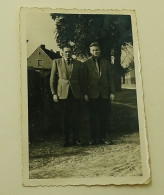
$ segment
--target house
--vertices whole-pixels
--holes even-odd
[[[128,43],[124,46],[122,46],[121,55],[121,63],[122,67],[128,70],[125,74],[123,79],[122,80],[122,87],[125,88],[130,88],[132,89],[136,87],[135,70],[134,61],[133,46],[130,44]]]
[[[56,53],[52,50],[49,50],[45,48],[45,45],[40,45],[31,55],[27,60],[27,64],[28,68],[34,68],[38,70],[41,69],[50,70],[52,66],[52,63],[54,59],[61,58],[60,53],[58,50]]]
[[[50,74],[53,61],[55,59],[61,58],[60,53],[61,52],[54,52],[53,50],[49,50],[45,48],[45,45],[40,45],[31,55],[27,60],[28,74],[28,91],[29,101],[29,105],[37,104],[41,98],[38,97],[47,98],[46,96],[50,96],[52,94],[50,93],[49,80]]]

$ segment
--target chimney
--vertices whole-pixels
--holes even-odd
[[[60,56],[60,51],[56,51],[56,54]]]
[[[51,49],[51,53],[52,51],[54,53],[53,49]]]
[[[39,46],[43,49],[45,49],[45,45],[43,44]]]

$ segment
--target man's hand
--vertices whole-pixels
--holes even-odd
[[[110,100],[113,101],[115,97],[115,95],[114,94],[110,94]]]
[[[89,101],[88,95],[85,95],[84,98],[86,102],[90,102]]]
[[[58,96],[57,95],[53,95],[53,100],[56,104],[58,101]]]

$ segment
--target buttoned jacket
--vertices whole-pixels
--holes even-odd
[[[109,98],[111,93],[115,93],[114,83],[113,78],[113,76],[111,68],[111,64],[105,59],[100,58],[99,62],[100,64],[100,70],[98,70],[94,61],[93,57],[90,57],[89,59],[85,61],[83,65],[84,73],[84,92],[89,98],[93,99],[97,98],[101,95],[102,98]]]
[[[54,94],[58,95],[59,99],[67,99],[70,87],[75,98],[80,99],[78,98],[82,98],[82,64],[80,61],[73,59],[71,59],[71,62],[69,66],[71,66],[71,73],[70,77],[69,75],[66,68],[66,63],[64,58],[59,59],[55,59],[52,66],[50,80],[50,85],[51,91],[54,96]]]

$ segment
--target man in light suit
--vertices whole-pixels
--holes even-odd
[[[113,101],[115,96],[114,95],[115,92],[114,85],[113,77],[110,64],[107,60],[101,58],[100,53],[101,55],[101,50],[99,45],[96,41],[90,45],[90,52],[92,56],[87,60],[84,63],[84,92],[85,96],[84,97],[86,101],[87,101],[89,105],[90,115],[91,137],[91,143],[92,145],[99,144],[107,144],[106,139],[105,141],[106,136],[106,132],[108,128],[108,120],[109,122],[108,114],[110,106],[111,101]]]
[[[55,103],[59,102],[60,105],[63,113],[63,125],[65,138],[64,147],[66,147],[72,145],[80,145],[79,134],[78,117],[79,113],[78,113],[80,105],[80,99],[82,99],[82,83],[81,85],[82,79],[82,63],[72,58],[72,48],[68,45],[63,48],[63,56],[61,59],[57,59],[53,61],[53,62],[50,79],[50,86],[53,97],[53,99]],[[72,130],[73,136],[73,142],[71,145],[70,140],[70,134]]]

